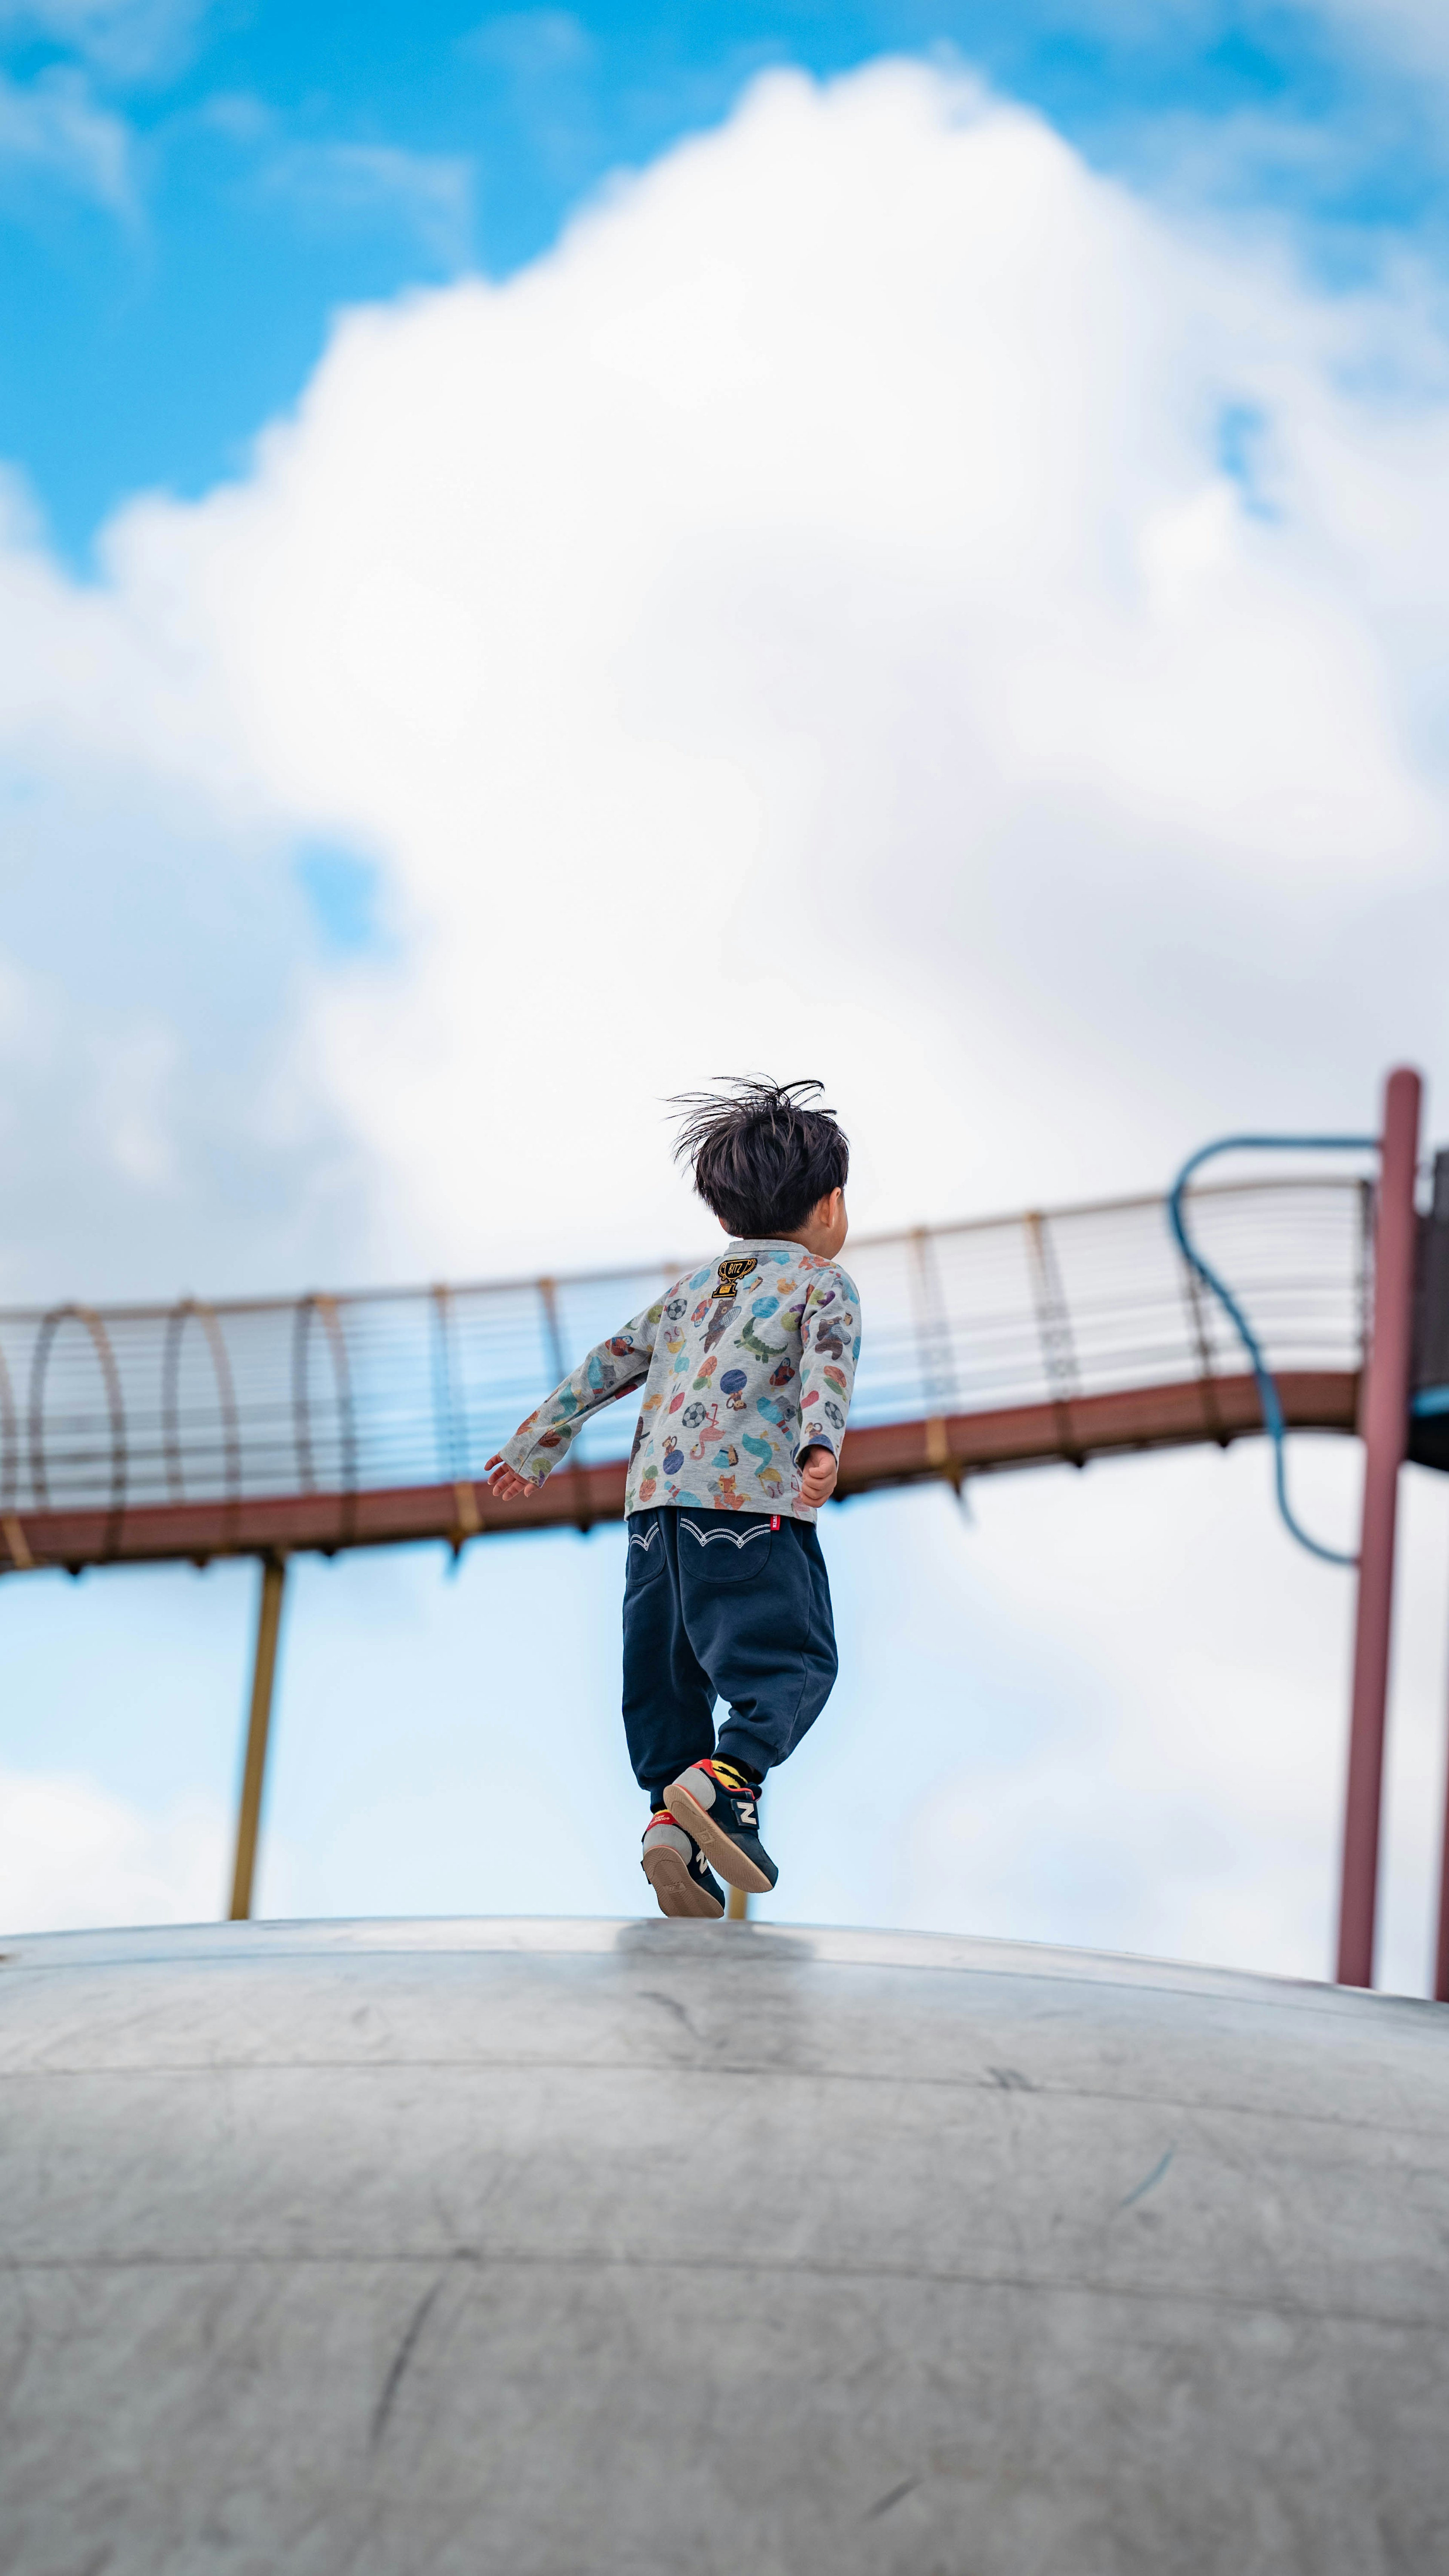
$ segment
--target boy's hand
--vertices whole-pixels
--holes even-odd
[[[826,1446],[813,1446],[806,1452],[806,1462],[801,1472],[800,1499],[808,1507],[817,1508],[827,1501],[837,1483],[838,1465],[836,1457]]]
[[[521,1478],[505,1464],[500,1453],[496,1453],[486,1464],[484,1474],[491,1496],[501,1502],[512,1502],[523,1498],[537,1489],[535,1485]]]

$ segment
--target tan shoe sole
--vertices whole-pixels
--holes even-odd
[[[667,1917],[721,1919],[722,1909],[703,1886],[695,1879],[682,1855],[667,1847],[645,1854],[642,1863],[643,1871],[653,1889],[661,1912]]]
[[[702,1848],[706,1857],[726,1883],[749,1893],[770,1894],[772,1882],[738,1847],[691,1794],[676,1783],[664,1792],[666,1806]]]

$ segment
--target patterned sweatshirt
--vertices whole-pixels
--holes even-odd
[[[860,1344],[859,1295],[845,1270],[786,1241],[731,1240],[724,1255],[680,1279],[662,1298],[593,1350],[567,1380],[525,1421],[500,1454],[515,1474],[537,1482],[561,1463],[585,1417],[646,1381],[627,1479],[626,1512],[673,1504],[724,1511],[765,1511],[812,1522],[818,1514],[799,1500],[799,1472],[807,1446],[840,1452]]]

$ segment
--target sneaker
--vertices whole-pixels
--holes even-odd
[[[666,1805],[730,1885],[751,1893],[766,1893],[775,1886],[779,1872],[758,1838],[757,1788],[732,1764],[715,1757],[693,1766],[665,1791]]]
[[[652,1814],[643,1838],[641,1866],[654,1891],[661,1913],[670,1917],[720,1918],[725,1912],[725,1895],[696,1843],[665,1808]]]

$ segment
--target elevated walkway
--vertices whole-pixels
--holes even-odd
[[[486,1458],[581,1355],[690,1265],[681,1260],[624,1271],[463,1287],[163,1306],[0,1311],[0,1570],[335,1549],[433,1539],[459,1544],[493,1532],[618,1519],[637,1397],[590,1423],[562,1469],[529,1504],[501,1511],[480,1481]],[[1262,1428],[1258,1395],[1231,1332],[1170,1241],[1161,1200],[1149,1197],[852,1241],[845,1256],[863,1294],[865,1340],[839,1490],[842,1498],[885,1485],[1197,1442],[1226,1442]],[[1343,1432],[1354,1429],[1365,1332],[1370,1194],[1365,1182],[1317,1177],[1194,1191],[1196,1235],[1236,1283],[1260,1330],[1291,1427]]]

